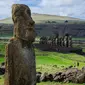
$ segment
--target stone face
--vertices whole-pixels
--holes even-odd
[[[34,48],[32,44],[32,43],[35,39],[34,23],[34,22],[31,17],[31,13],[29,8],[25,5],[19,4],[14,4],[12,7],[12,17],[14,24],[14,33],[15,37],[14,38],[10,40],[10,42],[6,47],[6,62],[5,67],[6,65],[5,80],[4,85],[36,85],[36,72],[35,59],[35,55]]]
[[[35,23],[31,17],[31,12],[28,6],[25,5],[15,4],[12,6],[12,17],[14,24],[14,36],[16,36],[18,38],[31,42],[33,42],[35,38],[35,34],[34,25]]]

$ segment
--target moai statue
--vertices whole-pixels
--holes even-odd
[[[58,35],[57,42],[57,46],[60,46],[60,37]]]
[[[51,45],[52,43],[51,37],[49,37],[48,40],[48,44]]]
[[[62,37],[59,37],[58,40],[58,46],[60,46],[61,48],[62,44]]]
[[[54,35],[54,45],[56,48],[57,44],[57,39],[58,41],[57,37],[58,39],[58,33],[55,37]]]
[[[64,47],[66,47],[66,42],[67,36],[64,36]]]
[[[47,37],[44,37],[44,44],[47,44]]]
[[[54,35],[52,38],[52,46],[55,46],[55,41],[56,39]]]
[[[56,36],[55,43],[57,47],[58,42],[58,38]]]
[[[63,37],[61,37],[60,40],[61,44],[60,42],[61,45],[59,46],[63,47]]]
[[[61,48],[61,36],[59,39],[59,45]]]
[[[43,40],[43,36],[42,38],[41,36],[40,41],[39,43],[42,44]]]
[[[50,36],[50,44],[52,47],[53,43],[53,38],[54,37]]]
[[[9,44],[6,47],[6,67],[5,78],[4,85],[36,85],[36,70],[35,59],[35,55],[33,45],[32,43],[34,42],[36,34],[34,28],[34,22],[31,17],[31,12],[28,6],[21,4],[14,4],[12,7],[12,17],[14,24],[14,38],[10,40]]]
[[[69,35],[67,33],[64,38],[64,43],[65,47],[68,47],[69,45]]]
[[[64,35],[62,38],[62,47],[64,47]]]
[[[69,47],[69,34],[65,35],[67,36],[66,43],[67,41],[66,46],[67,47]]]
[[[72,47],[72,38],[73,37],[69,36],[69,47]]]

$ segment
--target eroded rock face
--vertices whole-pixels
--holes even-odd
[[[35,54],[34,49],[32,43],[35,39],[34,23],[34,22],[31,17],[31,12],[28,6],[21,4],[14,4],[12,7],[12,17],[14,24],[14,33],[15,37],[11,39],[9,44],[6,47],[6,62],[5,67],[6,65],[5,80],[4,85],[36,85],[36,73],[35,58]]]
[[[24,5],[22,5],[16,4],[15,6],[15,3],[12,7],[12,17],[14,24],[14,35],[18,38],[31,42],[33,42],[35,38],[35,34],[34,25],[35,23],[31,17],[31,12],[28,6]]]

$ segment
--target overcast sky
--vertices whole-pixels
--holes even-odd
[[[78,18],[85,19],[85,0],[0,0],[0,19],[6,18],[11,16],[11,8],[12,4],[17,3],[21,4],[25,4],[29,6],[31,9],[32,13],[35,13],[48,14],[54,15],[67,16]]]

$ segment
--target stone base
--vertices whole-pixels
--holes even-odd
[[[49,51],[62,52],[66,53],[70,52],[77,53],[82,53],[82,48],[78,48],[68,47],[63,47],[57,46],[53,46],[46,44],[34,44],[35,48],[37,48],[44,51]]]

